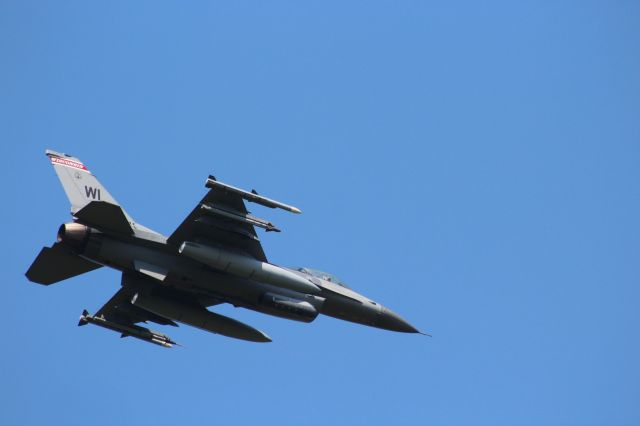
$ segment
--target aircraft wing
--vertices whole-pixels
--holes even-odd
[[[123,274],[123,286],[94,316],[85,310],[80,318],[79,326],[91,323],[121,333],[123,337],[130,336],[166,347],[171,347],[175,342],[167,335],[136,325],[139,322],[152,321],[161,324],[178,326],[172,319],[207,331],[226,336],[256,342],[268,342],[272,341],[266,334],[248,325],[228,317],[208,311],[205,307],[216,305],[223,302],[212,298],[199,298],[192,295],[158,287],[154,280],[137,274]]]
[[[202,239],[209,240],[235,251],[239,250],[263,262],[268,262],[259,239],[256,234],[254,225],[262,227],[268,230],[279,231],[271,223],[251,216],[247,210],[241,194],[227,190],[223,187],[213,186],[196,207],[168,239],[169,243],[179,246],[185,241],[196,241]]]
[[[140,278],[135,278],[127,274],[122,274],[122,287],[95,315],[118,324],[129,326],[141,322],[152,321],[160,324],[178,326],[175,322],[147,311],[138,307],[130,302],[136,293],[144,290],[144,280]]]

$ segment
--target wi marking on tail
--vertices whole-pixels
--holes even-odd
[[[86,198],[91,198],[95,200],[101,200],[101,193],[99,188],[94,188],[90,186],[85,185],[84,188],[85,190]]]

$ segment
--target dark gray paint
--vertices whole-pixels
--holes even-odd
[[[207,310],[209,306],[225,303],[288,319],[311,323],[319,313],[345,320],[395,331],[417,333],[416,329],[392,311],[352,290],[308,274],[270,264],[267,260],[254,227],[259,226],[269,231],[277,229],[269,222],[249,215],[243,200],[300,214],[298,208],[217,181],[210,176],[206,183],[210,190],[170,237],[166,237],[136,223],[122,208],[79,159],[52,151],[46,151],[70,201],[74,222],[60,227],[57,243],[51,248],[44,247],[25,275],[33,282],[48,285],[92,270],[104,265],[122,272],[122,288],[93,316],[84,311],[79,325],[90,323],[166,347],[175,343],[167,336],[135,324],[145,321],[174,326],[179,322],[219,334],[249,341],[264,342],[272,341],[266,334],[250,326]]]

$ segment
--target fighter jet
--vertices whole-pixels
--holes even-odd
[[[26,273],[27,279],[38,284],[49,285],[105,266],[121,271],[121,287],[110,300],[93,315],[84,309],[78,325],[92,324],[115,331],[123,337],[129,336],[165,347],[171,347],[176,344],[169,336],[137,324],[151,322],[173,326],[182,323],[221,335],[253,342],[270,342],[271,338],[263,332],[239,321],[210,311],[209,307],[225,303],[279,317],[309,323],[321,314],[365,325],[398,332],[415,333],[419,331],[391,310],[351,289],[334,275],[310,268],[286,268],[268,262],[255,229],[261,228],[268,232],[280,230],[271,222],[254,216],[246,210],[245,201],[300,214],[300,209],[224,183],[209,175],[205,183],[208,193],[168,238],[135,222],[83,163],[73,156],[48,150],[46,154],[59,178],[71,205],[72,221],[61,225],[57,233],[57,241],[50,247],[43,247]]]

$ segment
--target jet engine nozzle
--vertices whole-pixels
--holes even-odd
[[[80,251],[84,248],[91,232],[90,228],[81,224],[72,222],[61,225],[57,234],[57,242],[61,243]]]

